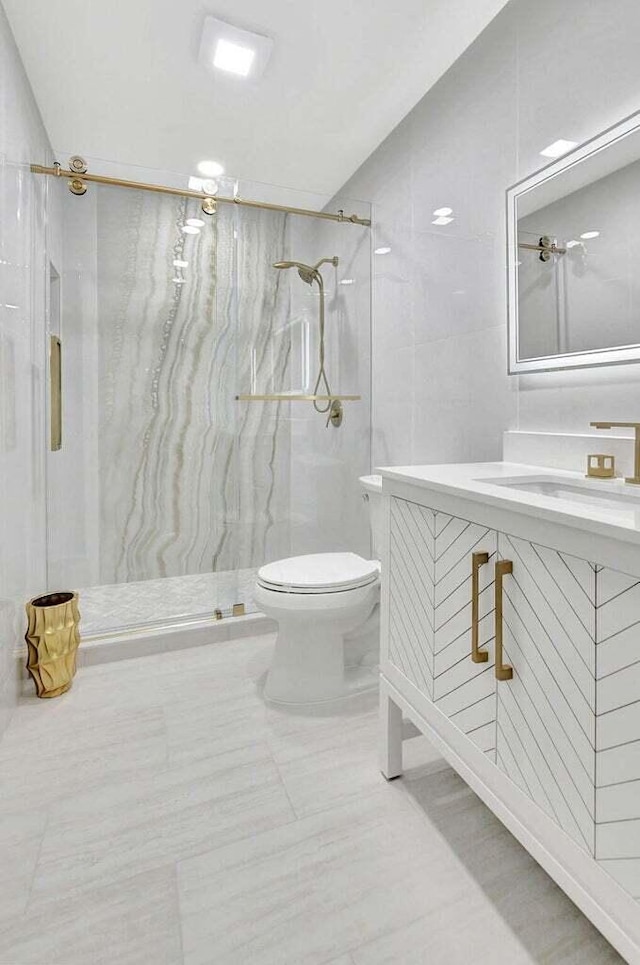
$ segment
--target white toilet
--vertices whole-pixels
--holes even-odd
[[[380,565],[377,559],[366,560],[354,553],[342,552],[300,556],[269,563],[258,571],[254,597],[259,609],[278,622],[278,634],[264,692],[267,700],[288,704],[303,704],[340,698],[375,687],[378,680]],[[364,497],[368,502],[374,554],[379,552],[382,517],[382,483],[380,475],[360,477]]]

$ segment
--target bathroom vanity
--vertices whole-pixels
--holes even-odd
[[[505,463],[394,468],[383,471],[386,519],[383,570],[381,668],[381,768],[388,779],[402,771],[402,741],[407,719],[431,740],[456,770],[629,962],[640,962],[640,560],[640,489],[618,479],[594,481],[578,473]]]

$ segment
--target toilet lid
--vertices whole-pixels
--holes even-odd
[[[284,559],[267,564],[258,571],[258,582],[264,587],[282,592],[315,593],[343,591],[372,583],[378,578],[380,567],[378,561],[364,559],[357,554],[346,552],[314,554]]]

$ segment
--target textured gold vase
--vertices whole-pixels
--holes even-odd
[[[37,696],[41,698],[52,698],[65,693],[71,686],[76,670],[76,658],[80,637],[78,628],[80,617],[78,609],[78,594],[70,592],[57,592],[34,598],[26,604],[28,627],[25,637],[28,648],[27,669],[35,682]]]

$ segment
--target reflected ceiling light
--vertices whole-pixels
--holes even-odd
[[[177,259],[173,261],[173,265],[176,267],[180,268],[184,268],[188,267],[188,261]]]
[[[454,221],[454,218],[443,216],[438,217],[431,222],[435,225],[442,226],[447,225]]]
[[[341,286],[342,285],[350,285],[354,284],[355,279],[351,278],[345,278],[340,281]]]
[[[208,178],[202,178],[194,176],[189,177],[188,186],[190,190],[196,191],[200,191],[209,196],[217,194],[218,189],[218,185],[215,180]]]
[[[569,241],[568,241],[565,246],[567,249],[571,249],[577,246],[581,246],[581,242],[577,240],[573,239]]]
[[[206,178],[215,178],[222,175],[224,172],[224,167],[219,162],[212,160],[204,160],[198,163],[197,168],[200,174],[201,174]]]
[[[580,236],[581,239],[586,240],[594,239],[600,235],[600,232],[596,230],[593,230],[582,233]]]
[[[178,284],[183,284],[185,283],[185,279],[174,277],[172,280],[173,283]]]
[[[391,252],[391,248],[387,246],[382,246],[384,247],[375,248],[374,253],[378,255],[385,255]]]
[[[244,78],[256,79],[262,75],[270,58],[274,41],[268,37],[239,28],[208,15],[204,21],[199,54],[199,62],[208,69],[213,69]]]
[[[434,210],[433,213],[436,217],[447,217],[453,213],[453,209],[449,207],[442,207]]]
[[[198,218],[188,218],[185,223],[190,226],[200,228],[204,226],[205,222]]]
[[[216,46],[213,61],[214,67],[232,73],[242,76],[246,76],[250,73],[253,62],[255,58],[255,50],[249,47],[239,45],[223,39],[219,39]]]
[[[182,232],[186,234],[200,234],[200,228],[192,225],[187,224],[181,227]]]
[[[557,158],[567,153],[577,146],[577,142],[564,139],[558,139],[540,152],[540,155],[549,158]]]

